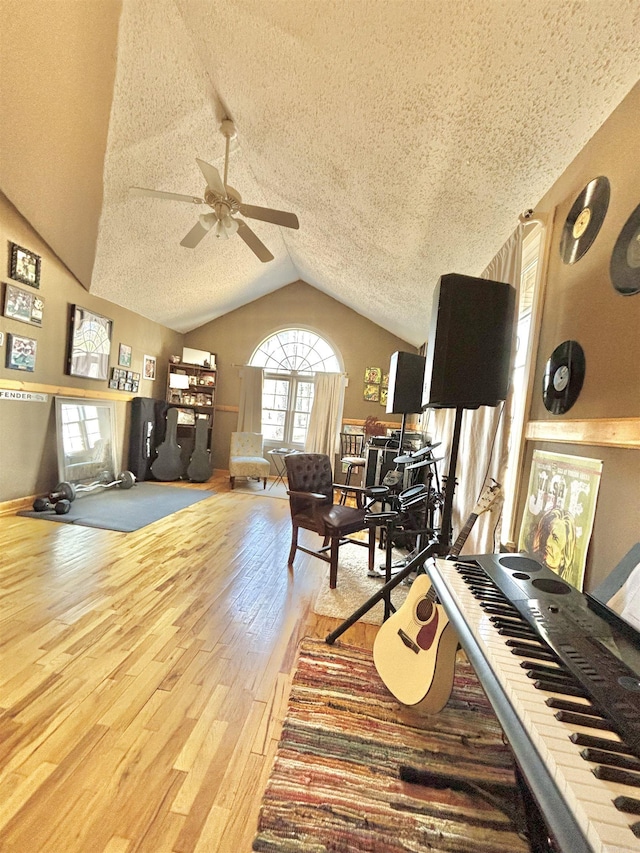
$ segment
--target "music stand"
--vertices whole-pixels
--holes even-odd
[[[445,556],[451,548],[452,514],[453,500],[456,482],[455,478],[461,429],[463,407],[456,407],[455,421],[450,454],[448,474],[445,479],[444,498],[441,527],[438,536],[424,548],[400,571],[389,581],[384,584],[377,592],[366,601],[333,631],[326,636],[325,640],[326,644],[332,644],[350,627],[379,602],[383,600],[387,603],[387,610],[390,603],[389,597],[392,590],[415,570],[421,566],[429,556]]]

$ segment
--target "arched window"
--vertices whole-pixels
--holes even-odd
[[[339,361],[331,345],[314,332],[301,329],[287,329],[278,332],[265,339],[255,350],[250,360],[250,365],[263,368],[262,432],[265,442],[280,445],[304,447],[313,399],[315,372],[341,372]]]

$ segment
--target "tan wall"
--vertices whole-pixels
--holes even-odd
[[[386,415],[383,405],[363,401],[363,379],[366,366],[377,366],[388,372],[391,355],[396,351],[417,352],[414,347],[302,281],[297,281],[185,335],[185,345],[216,353],[218,368],[217,407],[213,437],[213,455],[215,468],[227,469],[230,433],[236,429],[240,382],[239,365],[246,364],[257,346],[270,334],[287,327],[309,328],[329,341],[343,360],[344,369],[349,378],[345,396],[344,419],[363,420],[372,413],[381,421],[400,423],[401,415]],[[225,407],[231,407],[233,411],[224,411]]]
[[[618,236],[628,217],[640,202],[640,176],[634,156],[640,145],[640,87],[639,83],[536,207],[536,212],[555,216],[551,237],[550,255],[530,420],[558,423],[575,419],[589,421],[604,418],[638,418],[640,414],[640,295],[622,296],[614,290],[609,275],[611,254]],[[537,441],[528,443],[526,465],[519,503],[519,518],[522,512],[533,448],[604,460],[595,525],[588,558],[585,587],[589,589],[601,581],[640,537],[640,452],[636,450]],[[560,259],[559,246],[566,218],[576,198],[588,182],[599,175],[607,176],[611,185],[611,197],[604,222],[590,249],[575,264],[567,265]],[[563,415],[551,415],[544,406],[541,392],[545,365],[557,345],[571,339],[578,341],[585,351],[586,371],[583,388],[573,407]]]
[[[164,399],[167,360],[172,352],[181,352],[183,336],[102,299],[90,295],[78,282],[4,196],[0,192],[0,266],[6,272],[2,282],[9,281],[10,241],[42,256],[40,292],[44,300],[43,324],[41,328],[1,316],[0,331],[4,332],[5,342],[0,351],[0,388],[32,390],[48,394],[47,403],[0,400],[0,502],[48,492],[56,485],[58,478],[55,433],[54,394],[97,396],[117,401],[117,422],[118,432],[117,457],[122,468],[126,468],[128,453],[128,401],[133,395],[108,390],[107,382],[67,376],[65,372],[70,312],[70,304],[76,304],[113,319],[110,368],[118,365],[118,345],[122,342],[133,347],[132,371],[141,372],[144,354],[157,356],[157,381],[141,380],[139,395]],[[37,340],[36,368],[32,374],[5,368],[8,332]],[[6,286],[3,282],[1,295],[3,310]],[[28,286],[14,283],[28,291]]]

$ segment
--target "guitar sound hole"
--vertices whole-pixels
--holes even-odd
[[[430,618],[432,614],[433,609],[433,605],[430,600],[425,598],[417,605],[416,612],[417,619],[421,622],[427,622]]]

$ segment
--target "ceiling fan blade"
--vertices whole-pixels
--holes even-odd
[[[235,220],[238,225],[238,234],[255,254],[261,262],[265,263],[274,259],[274,257],[268,249],[246,223],[241,220]]]
[[[198,158],[196,158],[197,162],[209,188],[216,194],[225,198],[227,194],[218,170],[213,166]]]
[[[156,197],[170,200],[181,201],[197,204],[205,204],[204,199],[197,197],[186,195],[143,188],[137,187],[130,187],[130,194],[136,196],[143,196]]]
[[[247,217],[294,229],[299,229],[299,221],[295,214],[268,208],[261,207],[243,204],[240,204],[238,209],[241,214]]]
[[[195,248],[206,235],[210,229],[205,227],[199,222],[197,222],[180,243],[180,245],[189,248]]]

